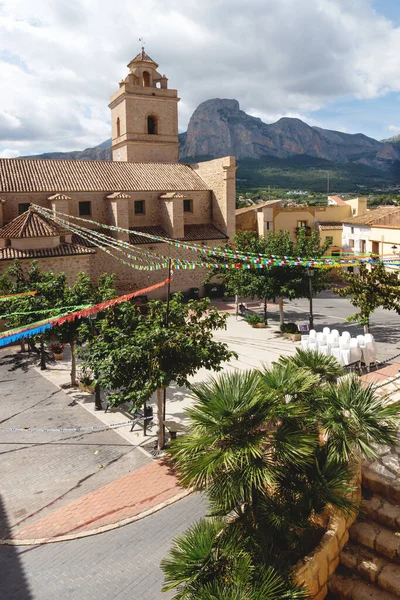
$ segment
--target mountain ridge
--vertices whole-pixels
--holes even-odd
[[[273,123],[267,124],[258,117],[254,117],[241,110],[238,100],[214,98],[201,103],[196,109],[190,119],[186,132],[179,134],[180,148],[180,161],[189,163],[232,155],[237,156],[239,167],[239,176],[245,162],[247,170],[260,171],[260,165],[271,164],[274,173],[281,167],[282,172],[298,167],[298,159],[303,158],[309,172],[309,180],[311,186],[313,163],[317,169],[324,163],[326,172],[331,169],[346,171],[346,181],[352,182],[352,172],[354,176],[354,185],[384,181],[389,182],[397,179],[400,165],[400,144],[396,137],[380,142],[361,133],[351,134],[309,125],[299,118],[283,117]],[[111,138],[94,147],[80,151],[47,153],[23,157],[36,159],[111,160]],[[260,185],[265,185],[266,177],[260,178]],[[272,179],[271,184],[276,185]]]

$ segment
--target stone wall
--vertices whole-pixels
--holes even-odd
[[[357,514],[347,517],[342,514],[336,512],[330,515],[327,529],[321,541],[312,553],[297,563],[293,570],[294,579],[297,585],[303,585],[310,593],[311,600],[322,600],[327,596],[328,590],[327,583],[329,578],[335,571],[339,564],[340,560],[339,556],[341,551],[349,539],[349,534],[348,530],[357,518]],[[361,498],[361,465],[359,465],[352,486],[355,488],[349,494],[359,505]]]
[[[192,167],[212,190],[212,222],[218,229],[224,233],[231,239],[235,234],[236,185],[236,164],[235,157],[229,156],[223,158],[205,162],[193,164]]]
[[[93,256],[94,255],[84,255],[80,256],[54,257],[36,259],[42,271],[52,271],[55,275],[64,272],[67,274],[67,279],[70,286],[75,282],[79,272],[84,272],[90,275],[91,269],[90,262]],[[14,261],[0,261],[0,275],[4,274],[7,268],[12,265]],[[30,267],[32,260],[30,259],[22,259],[20,262],[25,273]]]

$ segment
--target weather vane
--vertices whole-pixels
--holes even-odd
[[[139,38],[139,40],[142,44],[142,48],[144,51],[145,43],[144,38],[140,37],[142,38]]]

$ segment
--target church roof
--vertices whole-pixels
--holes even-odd
[[[129,63],[128,67],[133,63],[142,62],[146,62],[151,63],[157,66],[158,68],[158,65],[145,51],[143,47],[142,46],[141,52]]]
[[[209,224],[189,224],[184,226],[184,238],[179,238],[185,241],[198,241],[226,239],[228,237],[213,225]],[[129,242],[134,245],[139,244],[148,244],[163,243],[152,239],[140,234],[149,234],[161,237],[168,238],[170,237],[161,226],[144,226],[146,227],[136,228],[129,234]]]
[[[56,236],[65,235],[67,232],[55,223],[38,213],[31,207],[27,211],[23,213],[2,228],[0,230],[0,238],[6,238],[8,239],[21,238],[52,237]]]
[[[93,249],[76,244],[63,243],[58,246],[53,248],[31,249],[17,249],[9,246],[4,248],[0,248],[0,261],[18,260],[25,259],[38,259],[69,256],[90,255],[97,252]]]
[[[153,191],[157,192],[180,191],[201,191],[210,189],[195,171],[188,165],[176,163],[136,163],[120,161],[100,161],[41,159],[0,159],[0,193],[45,192],[112,192],[117,190],[126,192],[135,191]]]

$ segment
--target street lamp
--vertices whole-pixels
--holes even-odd
[[[309,285],[309,300],[310,304],[309,315],[309,330],[313,329],[313,307],[312,300],[313,294],[312,279],[314,275],[314,270],[310,268],[309,267],[306,271],[308,277]]]
[[[97,372],[94,372],[95,386],[94,390],[95,392],[95,411],[99,411],[102,410],[102,405],[100,393],[100,387],[97,382],[97,378],[98,376]],[[92,341],[94,339],[95,335],[95,322],[97,318],[97,313],[88,316],[91,324]]]

